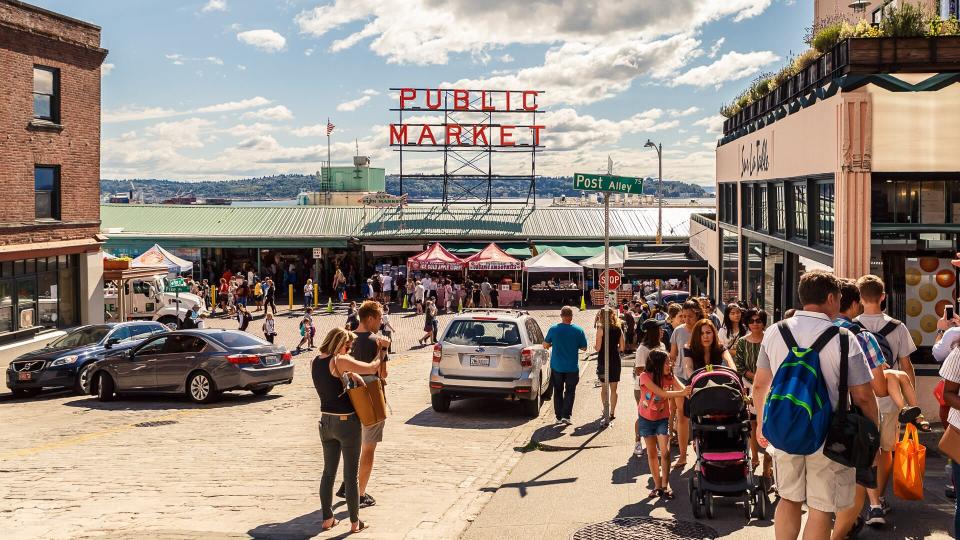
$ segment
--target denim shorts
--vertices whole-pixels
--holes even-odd
[[[665,437],[668,433],[668,425],[669,419],[667,418],[653,421],[640,416],[637,421],[637,429],[640,436],[645,437],[661,435]]]

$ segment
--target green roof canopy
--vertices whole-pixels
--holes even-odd
[[[471,255],[479,252],[485,248],[489,243],[488,242],[466,243],[448,243],[444,242],[443,246],[451,252],[459,256]],[[510,255],[516,257],[528,258],[532,256],[529,245],[526,243],[499,242],[495,243],[505,252]]]
[[[552,249],[558,254],[564,257],[572,259],[579,259],[588,258],[603,253],[604,244],[595,242],[576,242],[554,243],[547,243],[535,242],[535,247],[540,254],[548,249]],[[626,244],[611,242],[610,244],[611,248],[621,248]]]

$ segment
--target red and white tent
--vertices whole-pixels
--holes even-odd
[[[522,269],[522,262],[519,260],[509,255],[494,243],[491,243],[479,252],[465,259],[469,270],[486,271],[518,271]]]
[[[434,243],[425,251],[409,258],[408,259],[408,267],[410,271],[462,271],[466,266],[466,262],[450,252],[439,243]]]

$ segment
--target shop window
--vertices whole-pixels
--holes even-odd
[[[755,188],[755,199],[756,203],[755,226],[758,231],[765,232],[769,231],[768,223],[769,219],[768,196],[768,189],[766,184],[757,184]]]
[[[748,240],[747,255],[746,259],[748,264],[747,275],[747,297],[750,305],[762,309],[764,304],[763,265],[763,254],[764,244],[754,240]]]
[[[928,224],[944,224],[946,221],[946,199],[945,186],[943,181],[922,181],[920,190],[919,209],[920,218],[919,223]]]
[[[718,185],[718,203],[720,215],[720,221],[730,224],[737,225],[737,185],[734,183],[724,183]]]
[[[793,234],[795,237],[804,239],[808,238],[808,217],[807,188],[806,181],[792,183],[794,223]]]
[[[49,328],[56,328],[58,317],[58,283],[56,270],[53,272],[44,272],[38,275],[38,280],[37,295],[38,299],[37,310],[37,319],[36,324]]]
[[[36,276],[22,277],[16,280],[17,294],[17,308],[16,312],[17,322],[17,327],[21,329],[37,326],[36,299]]]
[[[34,118],[51,122],[59,123],[59,92],[59,69],[42,66],[34,66],[33,73],[33,94]]]
[[[57,292],[59,300],[58,311],[58,322],[60,327],[66,327],[73,326],[79,323],[76,285],[78,280],[76,267],[59,271],[59,286]]]
[[[14,328],[13,301],[14,284],[13,280],[5,279],[7,280],[0,280],[0,333],[11,332]]]
[[[754,209],[754,186],[751,184],[744,184],[741,186],[742,196],[742,223],[744,228],[754,228],[754,223],[753,217]]]
[[[834,242],[835,197],[834,186],[832,182],[817,183],[817,192],[818,196],[817,228],[818,234],[817,239],[820,244],[832,246]]]
[[[871,188],[871,218],[874,223],[893,223],[895,214],[896,185],[894,181],[890,179],[882,180],[874,179]]]
[[[59,172],[58,167],[48,166],[35,166],[35,218],[39,220],[44,219],[60,220],[60,201]]]
[[[774,199],[773,203],[775,211],[775,217],[772,229],[772,232],[778,234],[785,234],[786,230],[786,211],[785,188],[784,183],[778,183],[774,185]]]
[[[739,273],[738,238],[737,234],[727,231],[721,229],[722,245],[722,277],[721,300],[724,304],[739,299],[740,294],[739,279]]]
[[[775,320],[779,320],[781,308],[779,300],[781,292],[784,286],[784,251],[780,248],[774,246],[766,245],[763,260],[763,285],[764,289],[763,298],[763,309]]]

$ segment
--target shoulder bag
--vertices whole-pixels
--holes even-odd
[[[869,471],[880,448],[880,438],[877,426],[856,407],[849,407],[848,370],[849,342],[850,334],[846,329],[840,328],[840,370],[839,405],[836,413],[832,417],[823,450],[825,456],[835,462],[845,466],[857,469],[862,474]]]
[[[346,374],[342,374],[336,364],[336,357],[334,357],[334,367],[356,412],[358,418],[363,426],[368,427],[378,424],[387,419],[386,402],[381,379],[377,375],[363,376],[365,386],[357,386]]]

